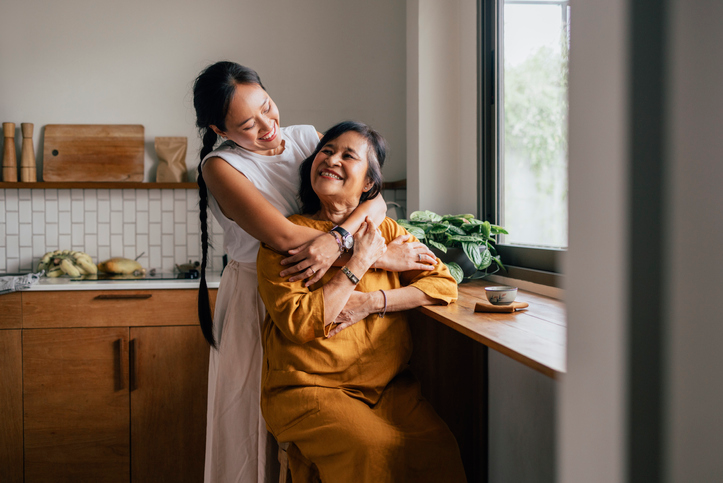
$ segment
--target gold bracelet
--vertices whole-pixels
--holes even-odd
[[[347,266],[342,266],[341,271],[348,277],[351,282],[355,284],[355,285],[359,283],[359,279],[349,270]]]

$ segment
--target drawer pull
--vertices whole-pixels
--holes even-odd
[[[130,378],[129,387],[130,391],[134,391],[137,387],[137,367],[136,354],[137,350],[136,343],[136,339],[131,339],[129,345],[129,366],[130,364],[129,372]]]
[[[123,339],[118,339],[113,344],[114,348],[115,370],[116,376],[115,387],[116,391],[124,390],[123,359]]]
[[[152,294],[101,294],[103,295],[98,295],[93,299],[98,300],[131,300],[148,299],[152,297]]]

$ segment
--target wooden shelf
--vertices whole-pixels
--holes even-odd
[[[167,183],[142,182],[0,182],[0,189],[198,189],[197,182]]]
[[[566,315],[565,306],[563,302],[529,292],[519,290],[517,300],[529,303],[529,309],[512,313],[474,313],[475,302],[485,300],[484,287],[492,284],[486,281],[476,280],[459,284],[458,302],[445,306],[423,306],[416,310],[444,324],[476,341],[552,378],[556,378],[566,372]]]
[[[406,189],[407,182],[406,178],[401,180],[389,182],[384,182],[383,184],[383,188],[381,189]]]

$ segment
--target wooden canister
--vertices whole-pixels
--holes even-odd
[[[17,182],[17,162],[15,144],[15,123],[5,122],[7,123],[3,123],[4,145],[2,165],[3,165],[3,181],[8,182]]]
[[[37,182],[37,175],[35,157],[33,143],[33,131],[34,125],[31,123],[21,123],[21,129],[23,138],[22,143],[21,157],[20,178],[22,182]]]

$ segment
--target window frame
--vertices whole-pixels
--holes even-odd
[[[505,0],[478,0],[477,5],[478,99],[478,208],[480,218],[498,225],[500,218],[500,175],[499,162],[500,138],[504,133],[498,134],[498,120],[497,111],[498,95],[501,91],[497,84],[497,75],[502,64],[496,54],[499,50],[499,40],[498,35],[504,18],[499,11]],[[507,270],[497,275],[558,287],[562,287],[562,260],[567,250],[559,249],[500,244],[496,247]]]

